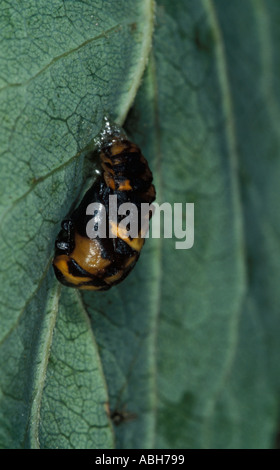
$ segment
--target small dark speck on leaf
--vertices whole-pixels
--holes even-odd
[[[119,410],[113,410],[115,411],[111,412],[110,417],[114,425],[118,426],[119,425],[136,419],[137,417],[137,415],[133,413],[127,412],[129,411]]]

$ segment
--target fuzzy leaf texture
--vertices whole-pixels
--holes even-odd
[[[0,33],[0,166],[0,448],[78,449],[141,448],[274,448],[279,418],[279,235],[280,231],[278,184],[280,176],[279,89],[279,35],[280,7],[277,0],[254,0],[227,2],[220,0],[158,0],[155,6],[152,0],[85,1],[63,0],[9,2],[1,0]],[[87,158],[102,127],[104,115],[118,123],[141,148],[153,171],[158,203],[195,203],[195,242],[190,250],[175,250],[175,238],[147,239],[136,267],[124,281],[107,292],[81,292],[58,285],[51,266],[55,239],[61,222],[94,177],[95,163]],[[109,409],[131,418],[117,426],[110,420]]]

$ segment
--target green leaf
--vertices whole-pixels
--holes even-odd
[[[137,420],[128,422],[116,430],[118,447],[199,448],[260,448],[273,446],[277,416],[278,372],[279,300],[276,284],[279,278],[277,237],[271,232],[269,220],[260,220],[259,212],[250,207],[244,193],[249,179],[257,201],[268,196],[262,193],[264,186],[263,179],[268,162],[267,147],[271,147],[274,164],[267,188],[275,215],[278,211],[277,186],[279,144],[273,121],[267,123],[267,107],[280,101],[273,96],[267,101],[268,87],[277,73],[272,69],[265,81],[262,59],[257,70],[247,65],[246,52],[254,49],[255,37],[263,39],[259,18],[269,14],[265,6],[238,2],[225,8],[224,2],[194,2],[184,10],[184,2],[175,3],[165,0],[157,3],[157,25],[150,64],[125,127],[141,147],[153,166],[159,202],[195,202],[195,243],[193,249],[183,253],[174,249],[174,240],[149,240],[134,273],[137,277],[135,283],[132,276],[120,287],[98,298],[98,304],[91,308],[89,293],[84,296],[88,308],[92,313],[98,342],[102,345],[101,352],[113,408],[123,408],[137,415]],[[263,95],[261,116],[255,119],[257,98]],[[237,26],[246,11],[247,18],[243,31]],[[266,22],[267,41],[277,40],[269,38],[271,25]],[[257,152],[259,156],[260,171],[252,158]],[[251,270],[255,259],[259,268],[252,275]],[[251,99],[245,112],[247,95]],[[248,33],[252,43],[248,47]]]
[[[34,434],[31,433],[32,439],[36,438],[41,447],[46,448],[109,448],[113,446],[112,432],[106,412],[107,395],[97,348],[90,327],[88,317],[81,304],[80,297],[76,291],[64,289],[60,298],[60,304],[57,323],[53,334],[51,352],[50,356],[44,355],[44,362],[48,358],[47,368],[44,379],[45,385],[40,397],[42,406],[38,407],[34,400],[35,415],[33,424],[31,417]],[[30,443],[36,446],[36,442]],[[37,430],[33,428],[37,425]]]
[[[279,259],[279,236],[280,230],[278,185],[280,174],[280,138],[278,122],[280,117],[278,77],[280,66],[277,50],[279,46],[279,35],[280,5],[277,1],[259,2],[250,1],[246,4],[238,0],[233,7],[232,2],[227,2],[226,9],[223,1],[217,0],[216,4],[225,46],[225,53],[228,58],[229,81],[232,91],[232,98],[239,158],[239,172],[246,248],[245,257],[247,268],[247,289],[240,320],[238,341],[235,357],[225,385],[216,403],[216,411],[213,415],[211,446],[220,446],[244,448],[268,448],[273,446],[279,420],[279,343],[280,321],[279,312],[280,300],[278,284],[280,276]],[[225,436],[218,432],[222,421]],[[232,31],[238,31],[237,35]]]
[[[83,164],[84,148],[92,148],[91,142],[101,129],[103,119],[106,114],[121,123],[132,103],[142,75],[150,48],[153,20],[153,5],[152,1],[85,2],[53,0],[49,2],[33,1],[10,4],[2,0],[0,25],[1,61],[2,66],[0,75],[1,119],[0,145],[1,151],[0,201],[1,285],[1,349],[0,356],[1,372],[0,447],[112,447],[113,435],[105,407],[108,401],[107,390],[93,336],[82,305],[76,294],[67,290],[60,299],[50,263],[53,255],[54,240],[61,221],[75,201],[86,174]]]
[[[87,307],[91,313],[98,343],[102,346],[101,355],[113,408],[124,406],[126,410],[137,415],[138,419],[120,427],[116,437],[119,447],[146,447],[169,448],[204,447],[207,442],[204,435],[214,406],[231,364],[236,345],[238,320],[241,310],[244,292],[244,271],[242,239],[241,211],[237,181],[235,144],[232,115],[223,53],[217,29],[217,22],[209,3],[194,2],[186,9],[168,1],[157,4],[157,27],[154,40],[154,48],[143,84],[126,124],[127,128],[139,144],[153,166],[158,202],[195,202],[195,244],[191,250],[175,250],[175,239],[149,240],[134,273],[130,278],[117,289],[98,297],[92,307],[89,293],[84,295]]]
[[[0,26],[2,63],[0,93],[1,104],[0,243],[1,247],[0,446],[4,448],[168,448],[272,448],[277,428],[279,401],[279,199],[278,195],[279,167],[279,61],[278,54],[280,9],[277,0],[251,0],[245,1],[199,0],[195,2],[158,0],[153,45],[149,51],[154,17],[152,1],[85,2],[35,1],[11,6],[2,0]],[[190,250],[175,250],[176,238],[147,239],[138,264],[124,282],[107,292],[78,292],[58,285],[50,266],[54,241],[60,222],[81,194],[85,178],[92,176],[94,163],[83,162],[101,128],[104,114],[124,125],[130,137],[141,147],[153,170],[158,203],[195,203],[195,243]],[[125,420],[113,428],[107,410],[122,412]],[[149,62],[139,88],[149,52]]]

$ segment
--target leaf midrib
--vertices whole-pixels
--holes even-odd
[[[41,351],[38,354],[42,359],[35,362],[39,364],[34,374],[33,390],[34,390],[31,400],[32,405],[31,405],[28,422],[28,426],[26,430],[25,439],[25,444],[30,444],[27,446],[33,449],[40,449],[39,434],[40,414],[43,392],[47,371],[52,342],[53,333],[56,322],[58,311],[59,301],[61,290],[61,286],[56,283],[54,289],[53,296],[51,304],[50,313],[44,317],[45,326],[40,330],[44,333],[46,330],[47,332],[43,338],[40,334],[41,341],[37,340]]]

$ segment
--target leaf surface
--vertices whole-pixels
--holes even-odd
[[[1,348],[0,446],[4,448],[155,448],[272,448],[277,427],[279,400],[279,196],[279,90],[278,27],[280,10],[276,0],[241,1],[199,0],[195,2],[158,0],[153,45],[150,49],[154,17],[152,1],[84,2],[32,2],[14,7],[2,0],[0,27],[2,54],[6,62],[0,73],[1,156],[0,201]],[[177,238],[148,238],[137,265],[125,281],[104,293],[81,293],[57,285],[50,265],[54,241],[60,222],[82,194],[85,179],[93,173],[95,162],[84,160],[100,130],[104,114],[124,126],[130,138],[140,146],[153,171],[158,203],[183,203],[195,203],[195,244],[190,250],[176,249]],[[118,427],[108,420],[109,409],[125,419]],[[139,89],[140,82],[149,55],[149,61]],[[183,231],[189,222],[183,217]]]
[[[242,220],[236,169],[237,160],[232,112],[224,56],[216,18],[209,2],[193,2],[186,7],[185,2],[157,2],[157,25],[150,63],[133,109],[126,122],[126,127],[153,166],[158,202],[183,203],[185,214],[185,203],[195,202],[195,243],[191,250],[176,250],[175,237],[148,240],[134,275],[116,289],[97,298],[98,303],[91,307],[89,293],[84,296],[89,305],[102,357],[113,407],[123,407],[139,417],[117,429],[117,440],[119,447],[195,448],[207,445],[205,434],[219,392],[230,369],[236,345],[238,324],[245,288]]]
[[[92,148],[91,142],[101,129],[105,114],[121,123],[133,100],[143,72],[150,47],[153,22],[153,5],[151,1],[90,2],[34,1],[11,4],[2,0],[0,26],[1,58],[0,91],[1,106],[0,117],[2,123],[0,137],[1,159],[0,193],[1,299],[1,390],[0,447],[112,447],[113,436],[104,405],[108,400],[106,386],[93,336],[82,305],[75,294],[66,290],[60,300],[50,263],[53,255],[54,240],[61,221],[67,214],[77,197],[87,173],[83,164],[85,148]]]

